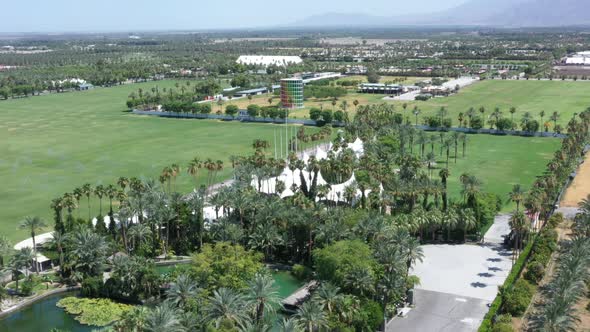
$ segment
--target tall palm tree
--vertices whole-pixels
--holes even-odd
[[[560,117],[558,112],[553,112],[551,116],[550,115],[550,120],[553,121],[554,125],[554,129],[557,125],[557,123],[556,123],[559,119]]]
[[[187,169],[187,173],[193,177],[195,182],[195,189],[198,187],[198,183],[197,178],[199,170],[203,167],[202,161],[199,158],[195,157],[190,161],[188,166]]]
[[[460,209],[459,212],[459,222],[463,231],[463,242],[466,242],[466,236],[467,232],[475,228],[477,224],[477,219],[476,221],[475,215],[472,209]]]
[[[529,228],[529,224],[528,217],[522,212],[515,212],[510,218],[509,223],[514,235],[514,251],[513,260],[514,262],[517,258],[521,249],[525,234],[527,233]]]
[[[515,184],[509,194],[509,201],[516,203],[516,211],[519,212],[519,208],[521,203],[524,199],[525,192],[522,188],[520,184]]]
[[[55,230],[52,234],[52,238],[49,242],[48,244],[53,247],[57,250],[59,257],[59,264],[60,272],[63,276],[64,268],[65,268],[64,263],[64,249],[68,240],[68,236],[64,233],[61,233]]]
[[[88,182],[81,187],[83,193],[87,198],[88,215],[88,219],[90,222],[91,218],[91,214],[90,197],[93,193],[94,192],[90,184]]]
[[[255,313],[255,322],[258,324],[262,322],[266,313],[274,313],[280,305],[280,297],[274,284],[274,280],[270,275],[258,273],[248,284],[248,288],[245,295],[245,300],[253,304]]]
[[[169,302],[166,301],[161,304],[150,311],[145,318],[144,328],[143,330],[147,332],[160,332],[164,331],[169,332],[184,332],[180,319],[180,311],[176,308]]]
[[[13,252],[13,247],[11,241],[5,236],[1,235],[0,238],[0,269],[4,267],[4,257],[8,255]]]
[[[247,311],[244,309],[246,302],[243,296],[234,290],[226,288],[220,288],[213,292],[213,296],[209,298],[210,303],[208,307],[207,318],[214,322],[217,329],[223,321],[228,321],[232,322],[237,326],[248,319]]]
[[[326,310],[330,315],[335,307],[337,302],[340,301],[341,296],[339,292],[339,287],[335,286],[329,282],[323,282],[314,294],[312,300],[317,302],[321,306],[323,310]]]
[[[446,211],[448,206],[447,191],[447,181],[450,175],[450,171],[449,171],[448,167],[440,170],[439,175],[441,178],[441,182],[443,190],[442,192],[443,210],[444,211]]]
[[[99,198],[99,216],[102,216],[102,199],[105,194],[105,189],[103,185],[97,185],[94,190],[94,192],[95,196]]]
[[[37,216],[28,216],[20,223],[19,228],[21,229],[25,229],[29,231],[32,239],[33,245],[33,250],[35,265],[35,270],[38,276],[39,274],[39,268],[37,255],[36,238],[36,233],[41,230],[47,226],[44,220]]]
[[[182,274],[177,276],[176,280],[170,284],[170,288],[167,290],[166,295],[167,299],[178,307],[182,308],[186,307],[187,303],[190,299],[195,297],[199,294],[200,290],[195,282],[191,278],[188,274]]]
[[[148,243],[151,236],[151,231],[148,225],[142,224],[136,224],[128,228],[128,234],[132,240],[132,246],[134,251],[142,244]]]
[[[306,327],[307,332],[313,332],[315,328],[319,329],[328,327],[328,322],[327,317],[320,306],[316,302],[312,301],[307,301],[300,307],[295,315],[296,320],[302,325]]]

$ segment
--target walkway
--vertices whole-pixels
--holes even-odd
[[[422,263],[417,263],[412,272],[420,278],[421,284],[415,291],[415,307],[403,318],[399,317],[392,320],[388,326],[386,331],[476,331],[498,292],[498,286],[503,284],[511,268],[511,251],[504,249],[502,235],[509,234],[508,215],[500,215],[495,218],[495,223],[486,234],[484,244],[444,245],[427,245],[423,246],[425,258]]]

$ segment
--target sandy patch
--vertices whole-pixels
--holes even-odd
[[[579,167],[577,175],[572,183],[566,191],[561,203],[560,206],[569,207],[577,207],[579,202],[590,194],[590,152],[586,157],[585,161]]]

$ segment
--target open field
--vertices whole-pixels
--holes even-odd
[[[508,194],[514,184],[520,184],[526,189],[530,188],[536,177],[542,174],[547,164],[561,143],[561,139],[547,138],[533,138],[510,136],[469,135],[465,158],[462,158],[461,145],[458,150],[457,164],[454,160],[454,150],[450,154],[449,168],[451,175],[448,182],[451,199],[461,200],[461,185],[459,181],[460,175],[466,172],[475,176],[482,181],[482,191],[494,193],[500,196],[503,200],[507,200]],[[433,171],[433,176],[438,175],[439,169],[445,167],[447,153],[443,151],[443,156],[439,156],[439,145],[435,145],[435,151],[437,155],[438,169]],[[509,212],[514,208],[513,204],[505,202],[502,212]],[[430,151],[429,146],[425,151]]]
[[[481,106],[485,107],[487,117],[493,112],[495,107],[499,107],[505,117],[510,118],[509,107],[516,107],[516,112],[513,119],[519,122],[525,112],[530,112],[532,116],[540,122],[539,113],[544,110],[546,114],[542,122],[548,121],[551,114],[556,111],[561,115],[558,124],[565,126],[574,113],[579,113],[590,106],[590,82],[580,81],[576,82],[520,80],[488,80],[476,83],[447,98],[436,98],[423,102],[408,102],[407,112],[408,116],[412,116],[412,110],[416,105],[422,112],[421,117],[425,115],[433,115],[443,106],[447,108],[449,115],[453,120],[453,126],[458,124],[457,118],[460,112],[466,113],[471,106],[478,110]],[[403,102],[394,102],[401,111]]]
[[[398,111],[404,113],[413,123],[415,119],[412,110],[416,105],[421,111],[419,122],[422,117],[434,115],[443,106],[447,109],[448,115],[453,121],[453,126],[458,126],[458,113],[466,113],[471,106],[478,110],[481,106],[485,107],[485,118],[489,117],[496,107],[499,107],[504,117],[510,118],[509,108],[515,106],[514,120],[519,123],[524,113],[529,112],[534,118],[540,122],[539,114],[543,109],[546,114],[542,122],[547,122],[553,112],[557,111],[561,115],[557,123],[565,126],[574,113],[578,113],[590,107],[590,82],[580,81],[563,81],[489,80],[476,83],[461,90],[458,94],[445,98],[435,98],[428,101],[420,101],[408,102],[383,100],[384,95],[376,94],[361,94],[351,90],[345,97],[339,98],[336,106],[337,110],[343,100],[347,100],[349,112],[354,113],[353,101],[358,100],[361,105],[384,103],[393,103]],[[293,116],[299,118],[309,118],[309,109],[313,107],[333,109],[332,99],[316,100],[305,100],[305,108],[291,112]],[[252,101],[242,99],[231,101],[240,107],[246,108],[249,103],[255,103],[263,106],[268,105],[268,95],[254,97]],[[279,101],[279,97],[274,97],[274,104]],[[404,103],[408,104],[406,110],[402,107]],[[218,110],[217,105],[213,109]],[[550,128],[552,130],[553,122]],[[403,84],[411,84],[407,82]]]
[[[17,230],[18,223],[27,215],[39,215],[51,221],[50,200],[87,182],[93,185],[114,183],[119,176],[158,177],[162,168],[174,163],[184,166],[194,157],[224,160],[226,169],[219,174],[219,179],[229,177],[232,168],[227,159],[232,155],[252,153],[251,144],[257,137],[273,142],[274,132],[279,126],[268,124],[243,124],[236,122],[201,121],[138,116],[126,113],[124,103],[129,93],[141,87],[147,90],[157,83],[160,87],[172,86],[174,82],[166,81],[99,89],[83,92],[65,93],[0,102],[0,184],[0,232],[15,240],[25,238],[26,231]],[[178,188],[188,192],[193,186],[192,178],[185,174],[178,178]],[[86,208],[85,203],[81,203],[83,216]],[[207,175],[203,170],[201,180]],[[98,207],[98,201],[91,206]]]
[[[193,157],[220,159],[226,161],[226,169],[219,174],[218,180],[229,177],[231,171],[228,159],[231,155],[251,153],[251,141],[257,138],[273,140],[276,125],[244,124],[236,122],[172,119],[137,116],[124,112],[124,102],[128,94],[140,87],[148,89],[157,84],[161,87],[174,85],[170,81],[92,90],[87,92],[59,94],[0,102],[0,139],[3,143],[0,147],[0,179],[3,189],[0,193],[0,231],[15,240],[25,237],[25,232],[16,230],[19,221],[26,215],[39,215],[50,220],[51,214],[49,207],[51,199],[87,182],[93,185],[113,183],[119,176],[157,178],[162,168],[173,163],[184,165]],[[459,199],[458,175],[466,171],[471,172],[483,181],[483,189],[505,196],[515,182],[528,186],[543,169],[547,161],[558,146],[560,140],[552,139],[509,137],[495,137],[487,135],[470,135],[466,159],[459,158],[457,163],[450,166],[452,176],[449,182],[451,193]],[[187,191],[193,187],[193,180],[184,173],[177,181],[178,190]],[[97,210],[98,201],[91,205]],[[86,207],[83,201],[82,213]],[[201,180],[206,175],[202,171]]]

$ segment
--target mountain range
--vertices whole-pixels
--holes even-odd
[[[330,13],[312,16],[289,25],[295,27],[348,27],[352,26],[375,27],[416,25],[449,26],[486,26],[515,28],[520,27],[546,27],[569,26],[590,26],[590,1],[584,0],[471,0],[465,3],[450,9],[439,12],[400,16],[395,14],[379,16],[345,13]]]

